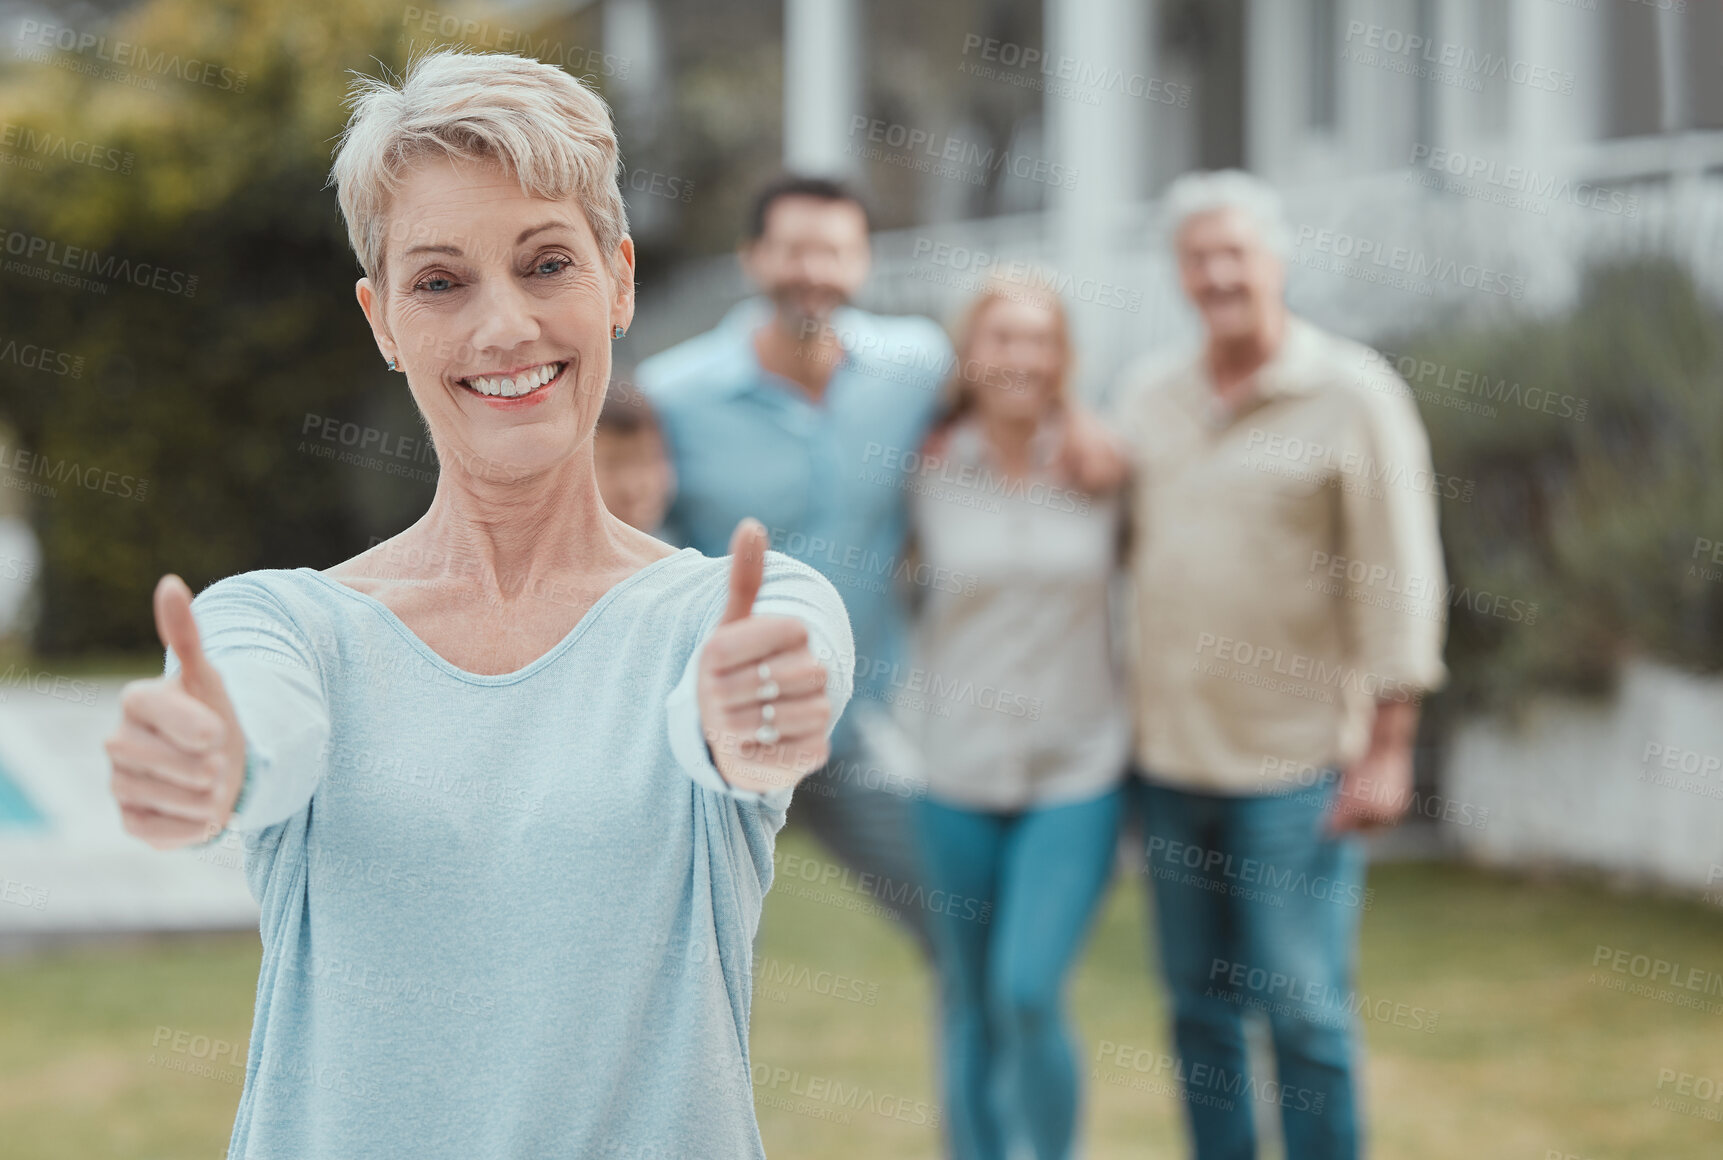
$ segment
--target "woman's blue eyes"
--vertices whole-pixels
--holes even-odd
[[[547,277],[557,276],[574,264],[572,259],[559,257],[545,259],[534,266],[531,273],[538,276]],[[445,293],[456,285],[452,278],[440,275],[424,279],[415,285],[415,289],[435,294]]]

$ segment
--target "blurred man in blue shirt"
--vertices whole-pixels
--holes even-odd
[[[799,788],[794,811],[849,868],[848,886],[870,892],[926,946],[925,920],[930,901],[920,887],[907,832],[905,801],[917,791],[906,752],[886,708],[906,690],[904,587],[962,580],[924,575],[905,555],[908,486],[916,478],[902,464],[916,454],[941,402],[941,387],[953,367],[951,345],[942,328],[926,318],[873,316],[847,305],[869,276],[869,215],[855,195],[833,180],[788,176],[771,183],[757,197],[739,255],[745,271],[763,295],[737,304],[714,329],[642,362],[636,380],[658,412],[679,482],[666,522],[666,535],[712,556],[724,555],[737,520],[755,516],[769,529],[771,546],[818,569],[835,584],[847,605],[856,641],[856,694],[833,736],[831,763]]]

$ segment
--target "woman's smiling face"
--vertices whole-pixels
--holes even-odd
[[[963,370],[972,381],[977,412],[1007,421],[1039,418],[1056,398],[1062,366],[1059,323],[1053,312],[1043,305],[1000,297],[989,302],[975,321]]]
[[[465,464],[467,473],[500,483],[533,477],[558,465],[590,439],[610,375],[611,327],[629,325],[633,313],[632,241],[624,237],[615,258],[625,277],[615,279],[579,204],[531,197],[500,165],[427,159],[406,174],[391,202],[382,291],[368,277],[358,283],[358,297],[384,354],[395,357],[432,432],[445,472]]]

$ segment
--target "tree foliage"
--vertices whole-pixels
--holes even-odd
[[[1510,319],[1490,328],[1427,332],[1393,345],[1398,364],[1418,393],[1438,470],[1475,485],[1470,502],[1444,502],[1443,535],[1456,597],[1451,601],[1449,659],[1457,701],[1475,706],[1519,706],[1537,689],[1604,692],[1628,657],[1654,658],[1698,672],[1723,670],[1723,567],[1710,563],[1705,543],[1723,540],[1723,490],[1715,486],[1723,450],[1723,331],[1716,307],[1703,300],[1686,268],[1673,258],[1647,257],[1592,266],[1572,311],[1548,320]],[[1530,619],[1494,597],[1537,607]]]
[[[0,428],[12,426],[25,458],[6,475],[37,486],[26,502],[44,549],[45,583],[35,645],[43,653],[154,647],[147,601],[155,577],[172,569],[198,587],[235,572],[269,566],[327,566],[411,522],[429,500],[428,484],[314,455],[306,427],[325,415],[410,439],[423,435],[402,379],[386,372],[352,294],[357,271],[327,176],[351,70],[401,69],[410,46],[401,7],[372,0],[316,0],[288,5],[261,0],[153,0],[107,27],[72,30],[106,38],[100,46],[38,49],[46,60],[20,60],[0,78],[0,121],[12,127],[14,164],[0,170],[0,224],[8,260],[84,278],[83,285],[56,285],[6,263],[0,270],[0,340],[78,358],[76,376],[0,360]]]

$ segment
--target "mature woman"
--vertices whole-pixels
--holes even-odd
[[[399,371],[432,432],[443,469],[429,511],[403,534],[328,570],[264,570],[219,581],[192,602],[179,579],[166,576],[155,595],[168,675],[129,686],[109,754],[126,828],[160,848],[191,844],[226,826],[246,835],[248,880],[261,905],[263,955],[244,1091],[229,1151],[232,1157],[762,1156],[748,1080],[750,949],[792,783],[823,760],[829,727],[849,694],[853,653],[842,602],[814,571],[764,550],[764,528],[744,520],[727,561],[670,549],[607,513],[596,490],[591,437],[610,373],[610,343],[631,321],[633,252],[617,187],[617,144],[602,100],[557,68],[516,56],[443,53],[419,59],[399,86],[361,81],[332,175],[364,275],[356,293],[388,366]]]
[[[933,693],[916,719],[929,787],[915,814],[917,843],[930,892],[943,892],[934,934],[942,996],[944,1082],[951,1150],[961,1160],[1004,1160],[1015,1120],[1040,1160],[1062,1160],[1070,1154],[1078,1108],[1078,1075],[1061,1002],[1064,982],[1111,875],[1129,741],[1128,717],[1109,646],[1108,593],[1115,566],[1121,513],[1118,498],[1079,491],[1058,454],[1069,413],[1064,390],[1072,359],[1064,311],[1058,298],[1009,281],[990,284],[959,326],[953,404],[926,444],[914,481],[914,529],[925,561],[963,582],[935,587],[918,621],[918,670]]]

